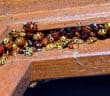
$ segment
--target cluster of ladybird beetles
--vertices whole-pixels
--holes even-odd
[[[68,28],[63,28],[50,30],[44,31],[38,31],[37,28],[37,24],[33,22],[28,22],[22,26],[24,31],[18,31],[15,29],[11,30],[6,37],[5,37],[0,45],[0,63],[1,65],[5,63],[7,59],[10,55],[23,54],[26,56],[31,56],[33,53],[41,50],[44,49],[48,50],[56,48],[58,49],[62,49],[66,47],[72,49],[76,48],[75,44],[81,44],[85,42],[89,44],[93,43],[99,39],[103,39],[110,38],[110,23],[102,24],[93,24],[85,26],[80,26]]]

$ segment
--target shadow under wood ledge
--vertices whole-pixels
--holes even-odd
[[[110,94],[109,90],[110,88],[110,75],[100,75],[98,76],[90,76],[84,77],[68,78],[60,79],[39,81],[36,87],[32,88],[27,88],[27,89],[24,94],[23,96],[109,96]]]

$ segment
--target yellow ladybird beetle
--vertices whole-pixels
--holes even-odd
[[[73,43],[79,44],[83,44],[84,42],[84,40],[83,40],[78,37],[73,37],[72,39]]]
[[[19,37],[19,33],[16,29],[12,29],[10,33],[9,33],[12,37],[16,38]]]
[[[90,44],[95,42],[96,40],[97,42],[97,38],[95,37],[90,37],[87,39],[87,43]]]
[[[24,32],[20,32],[20,36],[23,37],[27,36],[26,35],[26,33]]]
[[[110,29],[110,23],[107,23],[103,26],[107,29]]]
[[[99,29],[98,34],[99,35],[101,35],[102,36],[107,34],[107,29]]]
[[[60,39],[60,41],[66,41],[68,39],[64,36],[61,36]]]
[[[97,35],[98,39],[106,39],[107,37],[107,29],[99,29],[99,32],[98,30]]]
[[[46,49],[49,50],[55,48],[55,45],[52,43],[46,45]]]

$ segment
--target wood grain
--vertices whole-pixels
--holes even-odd
[[[38,61],[40,62],[34,61],[32,63],[31,80],[34,81],[32,80],[46,79],[55,78],[74,77],[79,76],[77,77],[81,76],[96,75],[105,74],[109,74],[110,72],[110,61],[108,61],[110,57],[110,55],[106,56],[97,56],[82,58],[78,58],[79,62],[81,62],[83,65],[82,66],[79,64],[78,63],[74,58],[60,59],[52,60]]]

